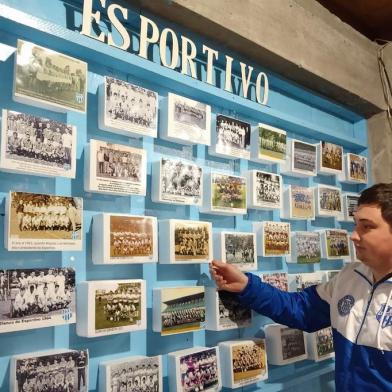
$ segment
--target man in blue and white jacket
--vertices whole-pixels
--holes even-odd
[[[355,229],[351,237],[355,246],[357,258],[363,262],[349,264],[329,282],[309,287],[298,293],[290,293],[282,291],[262,282],[259,277],[249,273],[244,274],[234,266],[214,260],[210,267],[210,271],[219,289],[237,293],[241,304],[269,317],[276,322],[292,327],[312,332],[331,325],[333,330],[336,363],[335,368],[335,380],[337,392],[381,392],[392,391],[392,209],[392,184],[377,184],[361,192],[355,217]]]

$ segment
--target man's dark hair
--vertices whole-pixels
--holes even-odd
[[[358,206],[365,204],[376,205],[380,207],[382,216],[392,229],[392,183],[378,183],[362,191],[358,201]]]

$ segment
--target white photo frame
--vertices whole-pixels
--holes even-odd
[[[257,248],[257,252],[258,256],[267,257],[272,257],[289,256],[291,252],[290,227],[290,223],[285,222],[267,221],[261,222],[253,222],[253,230],[256,234]]]
[[[339,176],[339,181],[347,183],[356,184],[368,184],[368,161],[366,156],[350,153],[346,153],[348,154],[344,154],[344,172]]]
[[[323,217],[333,217],[338,218],[342,216],[343,209],[342,196],[340,188],[331,186],[323,185],[318,185],[315,190],[316,216]]]
[[[360,194],[356,193],[344,193],[343,195],[342,193],[343,207],[343,212],[340,219],[339,220],[347,222],[354,222],[354,213],[357,209],[358,205],[358,201],[360,196]]]
[[[14,192],[10,191],[6,199],[5,230],[4,229],[5,241],[5,249],[15,251],[78,251],[82,250],[83,242],[83,199],[76,197],[59,196],[44,194],[39,194],[24,192]]]
[[[348,260],[351,258],[349,241],[348,234],[347,230],[341,229],[326,229],[321,231],[322,249],[322,257],[326,259],[331,260],[339,259]]]
[[[297,231],[292,233],[291,242],[292,246],[292,250],[291,257],[286,259],[287,262],[302,264],[310,264],[319,263],[321,260],[321,240],[319,232]]]
[[[266,283],[283,291],[288,291],[288,274],[285,272],[272,272],[270,273],[266,273],[258,274],[263,282]]]
[[[282,193],[283,185],[281,175],[257,170],[249,170],[246,174],[248,186],[247,199],[247,207],[253,209],[264,209],[268,210],[273,209],[281,209],[283,205],[283,191]]]
[[[317,176],[317,146],[313,144],[307,143],[300,140],[292,139],[288,141],[287,150],[287,154],[285,162],[281,166],[281,174],[297,177],[303,177],[307,178]]]
[[[226,263],[236,265],[241,271],[257,270],[257,256],[256,237],[255,233],[223,231],[219,233],[214,233],[214,257]]]
[[[94,264],[123,264],[146,263],[153,263],[158,261],[158,246],[157,223],[157,218],[150,216],[143,216],[123,214],[114,214],[104,213],[93,216],[92,231],[92,260]]]
[[[324,271],[314,271],[316,272],[304,273],[288,274],[288,284],[290,292],[299,292],[311,286],[320,284],[326,282],[326,276]]]
[[[2,116],[1,139],[0,163],[0,170],[15,173],[23,173],[31,175],[55,177],[75,178],[76,166],[76,148],[77,132],[76,127],[71,125],[45,118],[14,111],[2,109]]]
[[[90,139],[89,143],[85,147],[84,188],[86,192],[92,192],[122,196],[128,196],[133,195],[146,196],[147,155],[145,150],[124,145],[110,143],[103,141]]]
[[[160,130],[160,138],[182,144],[201,144],[210,146],[211,142],[211,106],[173,93],[169,92],[167,98],[163,99],[162,120]]]
[[[115,280],[87,281],[79,283],[77,288],[78,292],[77,301],[77,324],[76,332],[78,336],[87,337],[94,337],[145,330],[147,326],[146,307],[146,284],[145,280],[137,279],[132,280]],[[119,306],[120,302],[123,306],[123,310],[121,313]]]
[[[222,386],[228,388],[234,389],[259,382],[268,378],[267,354],[266,349],[266,339],[254,338],[252,339],[246,339],[226,341],[219,343],[222,371]],[[250,366],[254,369],[244,371],[238,361],[244,354],[248,354],[251,361],[253,361]]]
[[[188,286],[186,287],[169,287],[153,289],[153,332],[159,332],[163,336],[192,332],[205,329],[206,302],[205,295],[205,286]],[[183,314],[181,309],[187,309],[187,315]]]
[[[143,136],[157,137],[158,121],[158,94],[152,90],[124,81],[109,76],[105,76],[103,82],[99,87],[98,93],[99,105],[99,114],[98,118],[99,128],[103,130],[127,136],[139,138]]]
[[[288,185],[285,189],[283,193],[283,207],[281,211],[281,218],[285,219],[298,220],[315,220],[315,206],[314,189],[295,185]]]
[[[152,170],[152,186],[151,197],[154,202],[173,204],[201,206],[203,198],[203,171],[202,167],[193,162],[165,157],[161,157],[158,161],[153,163]]]
[[[332,328],[328,327],[312,333],[306,333],[308,357],[311,360],[318,362],[335,357],[334,345],[333,339]]]
[[[159,222],[159,263],[166,264],[178,264],[209,263],[212,259],[213,254],[212,237],[212,225],[210,222],[185,220],[169,219],[171,220],[164,220]]]
[[[13,99],[18,102],[60,112],[66,112],[70,110],[86,113],[87,103],[87,63],[80,60],[18,38],[15,59],[13,93]]]
[[[318,151],[318,163],[317,170],[319,174],[328,175],[341,175],[343,171],[343,147],[329,142],[324,141],[320,141],[317,147]]]

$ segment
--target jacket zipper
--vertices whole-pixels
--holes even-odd
[[[365,311],[363,319],[359,330],[356,337],[355,344],[357,344],[358,340],[360,334],[364,323],[367,315],[368,309],[369,311],[370,304],[372,300],[374,292],[377,286],[377,285],[373,286],[372,285],[372,289],[370,297],[367,304],[366,311]]]

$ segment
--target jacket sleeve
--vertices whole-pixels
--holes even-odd
[[[312,286],[307,288],[301,292],[293,293],[282,291],[268,284],[261,281],[260,277],[247,273],[249,279],[246,287],[239,295],[239,300],[242,305],[270,318],[276,322],[290,327],[295,328],[309,332],[313,332],[331,325],[330,316],[330,307],[328,303],[320,297],[316,289],[317,286]]]

